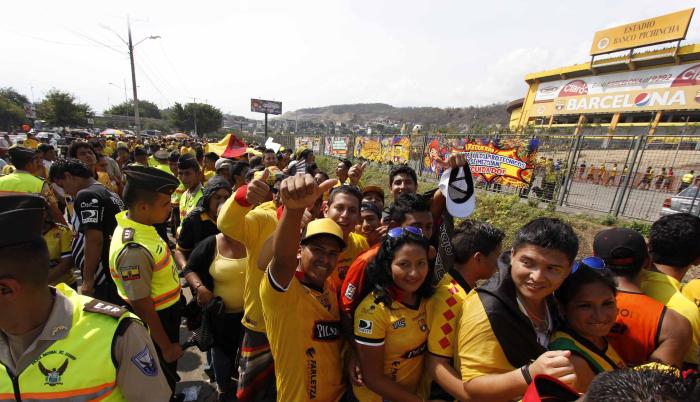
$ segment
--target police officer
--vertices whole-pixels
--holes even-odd
[[[0,317],[0,400],[93,400],[116,401],[167,401],[171,393],[155,355],[155,349],[147,330],[138,319],[123,308],[78,294],[65,284],[59,284],[56,288],[48,286],[49,256],[41,231],[46,204],[44,199],[36,195],[8,195],[0,197],[0,227],[13,229],[0,231],[0,303],[2,310]]]
[[[59,209],[55,196],[53,192],[47,183],[36,175],[39,171],[43,175],[44,169],[41,157],[33,150],[18,146],[13,146],[8,151],[10,159],[16,170],[6,176],[0,176],[0,194],[7,193],[14,193],[37,194],[45,198],[49,204],[49,211],[55,222],[67,225]]]
[[[109,259],[110,272],[121,297],[127,301],[133,310],[148,326],[157,349],[168,382],[173,390],[179,378],[177,374],[177,362],[183,352],[179,342],[179,331],[183,299],[177,270],[167,244],[159,235],[153,225],[161,224],[168,219],[172,210],[171,195],[180,183],[174,176],[156,168],[130,165],[123,170],[128,180],[124,190],[123,197],[127,210],[116,215],[117,226],[111,240]]]

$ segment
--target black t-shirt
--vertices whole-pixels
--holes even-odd
[[[218,229],[216,224],[206,213],[195,210],[195,212],[190,213],[183,221],[179,236],[177,240],[177,248],[186,253],[191,252],[197,245],[201,241],[209,236],[218,234],[220,232]]]
[[[124,210],[124,204],[118,196],[99,183],[95,183],[77,193],[74,202],[74,212],[72,224],[76,234],[72,243],[72,253],[76,264],[82,272],[84,268],[84,261],[85,234],[88,229],[96,229],[102,231],[103,239],[100,263],[95,274],[95,286],[100,286],[109,276],[109,250],[111,238],[117,225],[115,215]]]

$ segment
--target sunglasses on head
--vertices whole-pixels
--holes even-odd
[[[405,233],[411,233],[419,236],[423,236],[423,233],[421,229],[412,226],[409,226],[405,227],[397,227],[392,229],[387,232],[388,237],[396,238],[400,236]]]
[[[573,265],[572,269],[571,274],[573,274],[583,265],[593,269],[600,270],[605,268],[605,263],[603,259],[594,256],[590,256],[577,261]]]

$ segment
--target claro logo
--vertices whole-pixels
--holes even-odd
[[[695,86],[700,85],[700,63],[687,69],[678,75],[674,80],[671,85],[671,87],[690,86]]]
[[[559,94],[559,97],[566,97],[573,96],[588,95],[588,88],[586,82],[582,80],[575,80],[568,83],[564,86]]]

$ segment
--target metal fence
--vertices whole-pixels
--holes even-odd
[[[605,127],[584,127],[574,136],[574,129],[530,134],[443,134],[444,138],[477,138],[483,140],[494,140],[506,143],[526,142],[534,138],[538,141],[537,159],[544,162],[535,164],[530,185],[526,188],[501,185],[497,179],[489,183],[477,179],[475,185],[484,190],[508,194],[515,194],[537,201],[591,210],[612,215],[651,221],[658,219],[662,208],[679,189],[682,176],[690,172],[700,173],[700,127],[693,126],[673,127],[664,127],[662,131],[649,136],[649,126],[620,127],[611,135]],[[424,180],[437,181],[437,174],[423,171],[423,165],[429,138],[434,138],[435,134],[406,136],[410,139],[410,150],[407,162]],[[314,136],[315,151],[322,155],[328,154],[327,142],[330,137]],[[286,147],[295,147],[295,135],[277,135],[274,140]],[[355,137],[348,138],[347,158],[353,159]],[[547,164],[556,166],[554,173],[546,168]],[[392,163],[379,164],[388,170]]]

